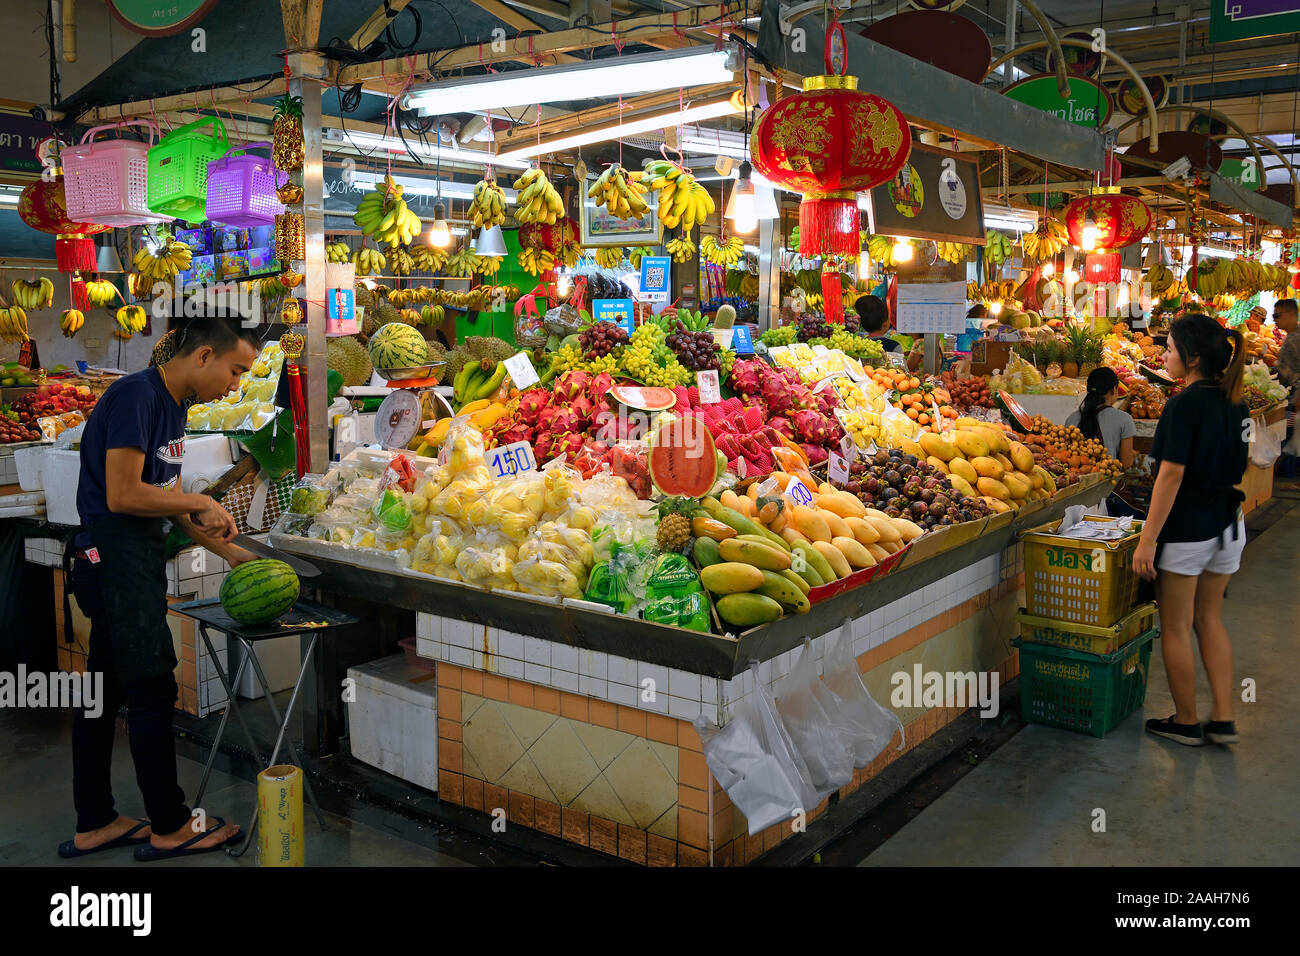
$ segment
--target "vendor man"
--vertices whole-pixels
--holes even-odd
[[[880,344],[884,352],[902,352],[902,347],[900,343],[888,335],[889,315],[888,307],[883,299],[873,294],[866,294],[857,298],[854,304],[854,310],[859,316],[862,331],[870,338]],[[919,338],[912,351],[905,357],[908,370],[916,370],[924,359]]]
[[[82,529],[75,542],[72,590],[92,624],[88,663],[90,673],[103,673],[102,710],[94,719],[83,709],[73,719],[73,785],[77,824],[75,837],[58,848],[64,858],[130,846],[142,861],[212,851],[237,840],[239,828],[213,816],[192,815],[178,784],[172,721],[177,692],[172,635],[166,621],[165,520],[170,519],[201,545],[235,565],[253,556],[230,543],[236,532],[234,521],[218,502],[206,495],[180,493],[180,477],[186,421],[183,402],[192,397],[209,403],[232,391],[260,352],[254,335],[229,318],[194,318],[175,332],[173,355],[162,364],[122,377],[108,388],[90,416],[81,439],[81,463],[77,502]],[[130,749],[148,821],[138,821],[117,813],[111,787],[111,761],[117,711],[125,702]]]

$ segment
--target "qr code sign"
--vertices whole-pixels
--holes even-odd
[[[649,266],[646,270],[646,286],[650,288],[660,288],[666,286],[665,273],[665,269],[661,266]]]

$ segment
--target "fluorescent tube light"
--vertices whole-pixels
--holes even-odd
[[[679,148],[684,153],[725,156],[742,159],[748,159],[747,139],[742,133],[726,130],[716,130],[693,126],[683,128]]]
[[[726,46],[719,50],[708,47],[614,57],[577,64],[528,69],[413,87],[401,100],[402,108],[416,110],[422,115],[439,115],[506,108],[535,104],[612,97],[730,82],[738,65],[732,47]]]
[[[323,142],[336,147],[353,146],[359,150],[367,151],[377,148],[387,152],[410,156],[425,161],[436,161],[441,153],[441,161],[447,163],[467,163],[508,167],[522,169],[527,168],[527,163],[509,161],[480,150],[470,150],[455,146],[426,145],[412,135],[404,142],[399,136],[349,131],[345,134],[343,130],[331,128],[324,131]]]
[[[467,200],[473,198],[474,184],[458,182],[431,180],[402,176],[392,176],[393,180],[404,188],[406,193],[421,195],[437,195],[440,187],[442,196],[446,198]],[[384,175],[379,173],[365,172],[356,172],[353,179],[358,183],[375,184],[383,181]],[[515,204],[517,197],[517,190],[503,186],[507,204]]]
[[[1038,213],[1033,210],[985,202],[983,210],[983,224],[986,229],[1008,230],[1020,233],[1034,230],[1038,223]]]
[[[509,161],[516,161],[543,154],[598,143],[605,142],[695,121],[707,120],[740,113],[741,109],[734,97],[739,94],[715,96],[692,104],[681,110],[676,108],[623,118],[622,122],[613,121],[594,127],[537,141],[528,142],[525,134],[520,134],[521,146],[503,151],[499,156]]]

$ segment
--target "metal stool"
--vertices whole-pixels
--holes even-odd
[[[217,599],[208,599],[171,606],[171,610],[195,620],[205,646],[228,697],[194,801],[198,806],[205,790],[231,714],[235,716],[259,766],[263,769],[277,765],[300,689],[321,632],[355,623],[358,619],[346,613],[302,599],[276,621],[261,625],[245,625],[231,619]],[[283,718],[274,700],[254,647],[257,641],[300,635],[311,633]],[[241,714],[235,690],[250,662],[255,676],[279,729],[269,760],[264,761],[256,742]],[[209,626],[223,631],[239,642],[245,652],[233,679],[229,679],[218,655],[214,652],[208,632]],[[295,763],[292,744],[285,761],[302,769],[304,790],[322,830],[327,828],[305,769]],[[243,856],[256,832],[257,814],[255,809],[245,838],[239,849],[227,849],[231,856]]]

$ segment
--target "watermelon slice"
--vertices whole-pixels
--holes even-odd
[[[607,393],[607,398],[622,405],[645,411],[663,411],[673,408],[678,400],[671,389],[659,387],[625,386],[613,386]]]
[[[661,493],[670,496],[701,497],[709,492],[717,478],[717,460],[716,449],[711,435],[703,420],[698,417],[684,418],[664,415],[660,417],[658,425],[649,437],[648,467],[652,482]]]

